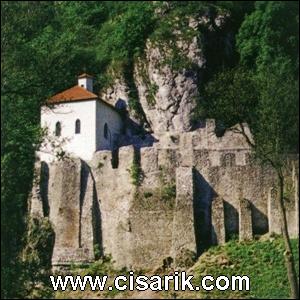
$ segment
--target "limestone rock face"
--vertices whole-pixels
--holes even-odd
[[[165,45],[163,40],[161,46],[158,42],[148,41],[145,50],[146,58],[137,62],[135,66],[135,78],[141,104],[147,119],[154,133],[169,131],[175,131],[180,132],[189,131],[192,126],[191,117],[196,105],[196,98],[198,94],[199,69],[205,68],[206,60],[201,43],[197,34],[192,38],[188,40],[183,38],[180,31],[173,30],[176,38],[175,45],[178,53],[176,55],[182,60],[183,65],[178,67],[174,67],[172,62],[170,45]],[[189,29],[195,33],[199,24],[199,20],[191,20],[188,25]],[[194,64],[194,68],[190,67]]]
[[[229,56],[231,42],[226,33],[221,31],[225,27],[229,16],[225,15],[205,15],[196,19],[190,18],[186,28],[195,34],[192,38],[186,39],[179,30],[174,30],[176,55],[182,61],[180,66],[174,67],[173,57],[170,59],[172,50],[168,44],[164,41],[158,42],[149,41],[146,43],[145,56],[143,60],[138,60],[135,65],[135,82],[138,90],[139,100],[152,130],[156,134],[169,131],[172,132],[186,132],[192,129],[192,120],[193,112],[196,106],[196,100],[199,96],[198,87],[202,79],[202,72],[209,67],[210,62],[207,58],[207,49],[213,45],[210,45],[215,38],[215,31],[222,32],[221,37],[221,43],[228,45],[223,49]]]
[[[119,77],[114,80],[114,82],[109,87],[103,90],[100,94],[101,99],[102,99],[111,104],[114,106],[123,105],[125,104],[128,105],[128,100],[129,98],[128,93],[129,93],[128,89],[129,89],[124,79]]]
[[[148,43],[147,50],[147,64],[143,66],[143,62],[136,63],[135,75],[139,96],[140,102],[152,129],[156,133],[167,131],[187,131],[191,129],[191,114],[196,105],[197,87],[197,76],[196,72],[186,70],[182,70],[177,72],[173,71],[170,66],[166,65],[158,68],[159,63],[165,58],[160,49]],[[146,72],[149,82],[145,81],[141,74],[142,72]],[[202,65],[205,62],[201,61]],[[140,69],[145,68],[145,70]]]
[[[147,128],[156,134],[169,131],[184,132],[192,130],[192,118],[193,112],[196,106],[196,100],[199,95],[198,90],[199,83],[202,79],[203,71],[209,67],[211,63],[207,58],[209,52],[216,40],[215,32],[218,32],[218,37],[221,41],[216,42],[225,46],[220,47],[224,53],[230,54],[232,41],[229,39],[230,34],[224,29],[230,16],[220,14],[216,15],[207,14],[199,17],[198,19],[193,18],[189,18],[186,27],[192,33],[192,37],[186,38],[179,29],[174,29],[174,41],[160,41],[148,39],[144,51],[144,56],[136,59],[134,64],[133,85],[129,87],[127,79],[119,75],[117,77],[109,88],[103,90],[100,95],[103,99],[116,106],[125,105],[129,107],[128,103],[130,100],[129,90],[136,87],[138,94],[138,100],[143,111],[142,116],[137,117],[134,112],[129,110],[129,116],[137,123],[142,124],[141,119],[146,118]],[[178,58],[180,62],[178,66],[176,61]],[[174,59],[174,48],[176,53]]]

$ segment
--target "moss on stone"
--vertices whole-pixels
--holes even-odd
[[[130,171],[132,182],[132,184],[138,187],[139,186],[140,186],[143,180],[143,172],[140,165],[140,159],[136,151],[135,150],[133,161],[131,166]]]

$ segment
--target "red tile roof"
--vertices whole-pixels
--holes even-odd
[[[82,87],[81,87],[77,85],[73,87],[55,95],[48,99],[47,103],[50,104],[54,104],[67,102],[76,101],[90,100],[94,99],[98,99],[98,96]]]

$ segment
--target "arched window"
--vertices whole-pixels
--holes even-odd
[[[55,126],[55,136],[59,136],[57,137],[61,136],[61,123],[58,121]]]
[[[77,119],[75,123],[75,134],[80,134],[81,130],[81,123],[79,119]]]
[[[108,139],[108,127],[107,123],[105,123],[104,128],[104,138],[107,139]]]

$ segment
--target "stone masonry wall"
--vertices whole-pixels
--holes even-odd
[[[200,255],[205,248],[212,244],[222,244],[233,235],[240,235],[241,240],[250,239],[253,235],[271,232],[280,233],[280,224],[275,199],[276,176],[270,167],[260,165],[254,160],[246,143],[236,131],[228,131],[221,139],[214,135],[214,121],[208,120],[202,127],[195,131],[183,133],[169,132],[155,137],[159,141],[151,147],[137,148],[133,146],[121,147],[118,152],[102,151],[96,152],[90,162],[84,162],[78,159],[70,159],[53,163],[48,165],[44,162],[36,162],[36,175],[30,200],[31,215],[49,217],[55,232],[55,243],[52,259],[52,264],[56,267],[77,263],[94,261],[94,247],[98,248],[101,254],[107,255],[111,254],[116,266],[133,269],[158,268],[170,260],[176,266],[186,253]],[[298,236],[298,172],[294,163],[292,175],[288,181],[290,196],[287,203],[290,236]],[[138,174],[133,172],[134,162],[138,164]]]

